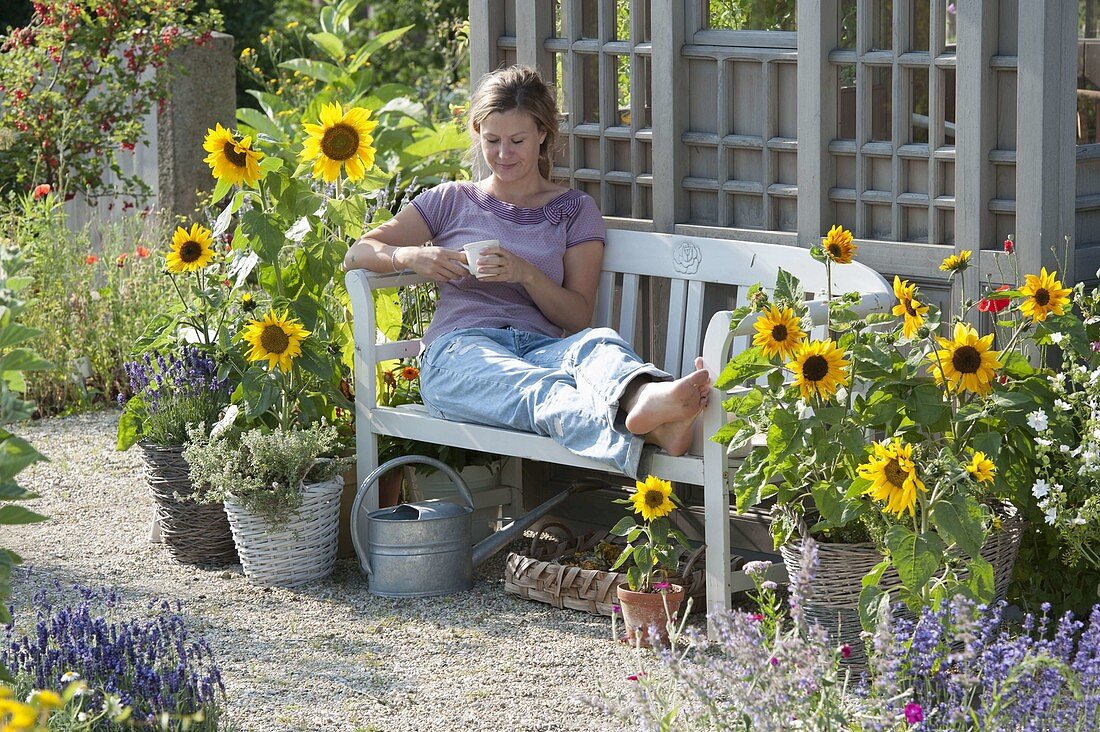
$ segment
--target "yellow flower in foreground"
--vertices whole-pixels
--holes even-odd
[[[37,704],[40,708],[57,709],[63,707],[63,701],[60,695],[54,691],[46,689],[33,691],[30,698],[32,703]]]
[[[886,504],[882,511],[899,515],[908,512],[910,516],[915,515],[915,506],[917,498],[917,490],[926,491],[926,487],[919,478],[912,457],[912,446],[895,438],[888,444],[874,442],[873,455],[857,468],[859,476],[873,483],[865,492],[872,499]]]
[[[822,245],[826,253],[833,262],[840,264],[851,263],[857,247],[854,245],[852,232],[839,225],[834,225],[822,241]]]
[[[209,229],[199,224],[193,224],[189,232],[181,227],[177,227],[171,243],[171,249],[166,256],[166,266],[169,272],[180,273],[200,270],[206,267],[212,260],[214,256],[212,233]]]
[[[308,135],[300,156],[303,161],[314,161],[313,177],[323,177],[326,182],[333,182],[339,177],[341,165],[345,168],[349,180],[355,181],[364,177],[366,171],[373,167],[375,151],[371,132],[378,123],[369,119],[370,111],[362,107],[352,107],[345,113],[338,102],[323,105],[319,117],[320,124],[305,123],[304,128]]]
[[[1020,307],[1021,312],[1035,321],[1044,321],[1049,314],[1062,315],[1065,311],[1065,307],[1070,301],[1069,294],[1072,290],[1063,287],[1061,282],[1056,279],[1056,272],[1048,273],[1044,266],[1038,276],[1029,274],[1025,276],[1025,285],[1019,289],[1024,298]]]
[[[203,144],[203,148],[210,153],[204,160],[211,168],[213,176],[219,180],[225,179],[230,183],[238,185],[243,184],[252,186],[259,180],[261,172],[258,163],[263,156],[261,152],[252,149],[252,139],[249,135],[239,140],[228,130],[217,124],[215,129],[209,130]]]
[[[35,729],[38,716],[37,712],[32,706],[17,701],[9,697],[0,697],[0,723],[4,726],[0,730],[15,732],[31,732]]]
[[[640,513],[645,521],[650,521],[655,518],[668,515],[676,508],[671,499],[672,487],[670,482],[651,475],[644,481],[636,481],[636,491],[631,497],[634,507],[634,513]]]
[[[765,357],[771,358],[777,355],[784,359],[788,359],[799,346],[804,335],[799,322],[790,307],[780,310],[773,306],[769,310],[763,311],[753,326],[757,332],[753,339],[753,344],[760,347]]]
[[[971,250],[962,250],[958,255],[952,254],[945,258],[942,262],[939,268],[941,271],[959,273],[964,271],[968,268],[972,254]]]
[[[898,304],[893,307],[892,314],[903,318],[903,334],[905,338],[912,339],[918,330],[924,323],[925,316],[929,310],[928,306],[921,304],[916,298],[916,285],[902,280],[895,274],[893,286],[894,293],[898,300]]]
[[[993,462],[981,451],[976,451],[972,457],[971,461],[966,467],[967,471],[971,474],[978,483],[990,483],[994,482],[994,476],[996,472],[996,468]]]
[[[804,345],[797,351],[789,367],[794,374],[794,384],[799,387],[802,398],[808,400],[815,393],[824,399],[832,397],[840,386],[847,384],[848,378],[845,368],[851,363],[843,358],[844,353],[836,347],[831,338],[824,341],[814,341]]]
[[[992,333],[980,338],[973,327],[960,322],[955,325],[953,339],[936,337],[941,349],[928,354],[932,374],[938,384],[942,384],[945,378],[952,392],[959,388],[982,395],[987,394],[991,391],[993,378],[997,369],[1002,365],[998,359],[999,352],[990,350],[993,339]]]
[[[285,372],[291,369],[294,358],[302,354],[301,343],[311,332],[305,330],[300,322],[287,316],[286,310],[281,315],[272,310],[261,320],[253,320],[249,322],[242,337],[252,348],[247,357],[249,361],[268,359],[269,370],[278,367]]]

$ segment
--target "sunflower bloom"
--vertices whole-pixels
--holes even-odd
[[[193,224],[189,232],[181,227],[177,227],[171,243],[171,249],[166,256],[166,266],[169,272],[175,274],[200,270],[206,267],[212,260],[214,256],[212,233],[209,229],[199,224]]]
[[[989,394],[995,373],[1002,365],[998,358],[999,352],[991,350],[993,334],[980,337],[972,326],[960,322],[956,323],[952,339],[936,337],[941,349],[927,355],[932,374],[938,385],[946,380],[951,390],[961,389],[981,395]]]
[[[5,695],[0,698],[0,721],[5,723],[4,730],[13,730],[13,732],[29,731],[35,729],[38,718],[38,713],[32,706],[20,702]]]
[[[1063,287],[1061,282],[1056,279],[1056,272],[1048,273],[1044,266],[1039,275],[1026,275],[1024,286],[1019,289],[1024,298],[1020,307],[1021,313],[1035,321],[1044,321],[1049,314],[1063,315],[1066,307],[1070,300],[1069,295],[1072,290]]]
[[[765,357],[769,359],[777,355],[785,360],[791,357],[802,341],[804,334],[800,326],[799,320],[795,317],[791,308],[785,308],[781,310],[773,306],[769,310],[763,311],[754,326],[757,332],[753,339],[753,344],[760,347]]]
[[[833,262],[840,264],[851,263],[857,248],[853,241],[853,233],[839,225],[834,225],[822,240],[822,245],[826,253]]]
[[[929,309],[927,305],[922,305],[916,298],[916,285],[902,280],[895,274],[893,285],[894,293],[898,300],[898,304],[893,307],[892,314],[903,318],[903,334],[906,339],[912,339],[919,329],[925,323],[925,316]]]
[[[952,254],[945,258],[938,269],[945,272],[960,273],[964,271],[968,268],[972,254],[971,250],[961,250],[958,255]]]
[[[676,508],[671,499],[672,487],[670,482],[651,475],[644,481],[636,481],[636,491],[631,497],[634,507],[634,513],[640,513],[645,521],[651,521],[656,518],[670,514]]]
[[[907,512],[910,516],[914,516],[918,490],[926,492],[926,488],[918,475],[912,457],[912,446],[895,438],[887,444],[879,442],[874,443],[872,456],[857,468],[859,476],[871,482],[871,486],[864,492],[874,500],[886,503],[882,511],[900,516]]]
[[[239,139],[229,130],[217,124],[214,130],[209,130],[204,140],[203,147],[209,154],[204,160],[210,167],[215,179],[227,181],[232,184],[254,186],[259,179],[261,173],[258,163],[264,154],[252,148],[252,139],[249,135]]]
[[[992,483],[996,472],[996,468],[993,462],[981,451],[976,451],[973,455],[970,463],[966,466],[966,470],[973,476],[976,482],[981,483]]]
[[[378,123],[369,119],[370,111],[362,107],[353,107],[344,112],[339,102],[324,105],[319,116],[320,124],[305,123],[304,128],[308,135],[300,156],[303,161],[313,161],[313,177],[322,177],[327,182],[333,182],[338,178],[341,166],[345,168],[348,179],[354,181],[362,179],[366,171],[373,167],[375,152],[371,132]]]
[[[844,353],[836,347],[831,338],[824,341],[814,341],[804,345],[798,350],[789,366],[794,375],[794,384],[798,386],[803,399],[809,400],[815,393],[823,399],[832,397],[840,386],[846,385],[848,381],[846,370],[850,362],[844,359]]]
[[[400,372],[402,379],[409,382],[415,381],[419,376],[419,370],[416,366],[407,365],[402,368]]]
[[[301,344],[305,337],[310,335],[310,331],[305,330],[299,321],[288,317],[287,311],[279,314],[272,310],[261,320],[253,320],[247,325],[242,337],[252,347],[246,359],[253,361],[268,359],[268,369],[280,368],[284,373],[292,368],[293,359],[302,354]]]

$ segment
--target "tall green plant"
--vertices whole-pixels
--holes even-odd
[[[20,317],[25,305],[19,294],[32,283],[30,278],[20,274],[26,265],[16,249],[4,245],[0,250],[0,526],[26,524],[42,521],[47,518],[16,503],[38,497],[19,485],[16,478],[24,468],[44,458],[33,446],[7,429],[5,425],[29,418],[34,408],[34,404],[21,398],[26,386],[24,372],[46,369],[50,365],[27,346],[41,332],[20,323]],[[0,624],[12,622],[6,603],[11,594],[11,570],[23,560],[15,552],[0,547]],[[0,666],[0,679],[11,680],[5,669]]]

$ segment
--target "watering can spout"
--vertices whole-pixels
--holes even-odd
[[[517,518],[474,546],[472,552],[472,563],[475,567],[481,564],[502,550],[525,530],[575,493],[600,487],[596,484],[575,482],[568,489],[557,494],[523,516]]]

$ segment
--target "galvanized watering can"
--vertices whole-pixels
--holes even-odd
[[[370,473],[361,483],[351,510],[351,537],[362,569],[370,578],[368,591],[372,594],[387,597],[420,597],[450,594],[468,589],[473,585],[473,568],[496,554],[528,527],[582,487],[573,485],[488,537],[471,548],[471,516],[474,510],[473,499],[468,487],[459,474],[446,464],[427,456],[407,455],[387,461]],[[363,504],[368,496],[377,493],[378,479],[393,467],[422,462],[439,470],[454,483],[466,505],[459,505],[439,499],[416,502],[364,513]]]

